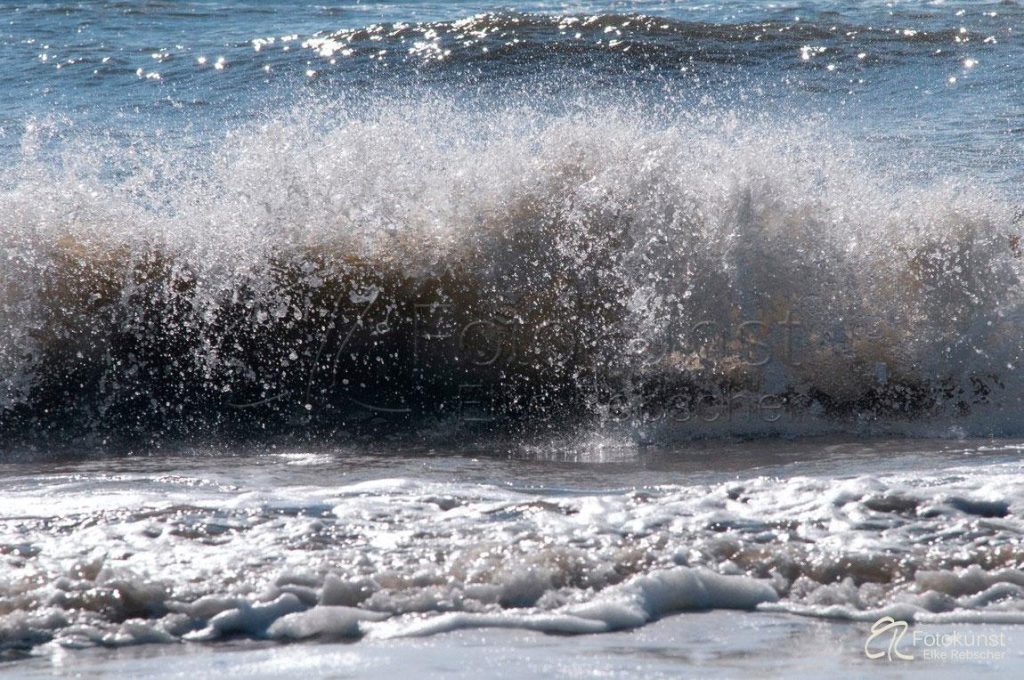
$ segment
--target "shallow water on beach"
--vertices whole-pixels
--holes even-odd
[[[1024,615],[1022,605],[1020,442],[986,441],[842,441],[707,443],[672,449],[606,445],[601,456],[566,455],[566,447],[440,450],[285,450],[235,455],[211,451],[5,465],[2,483],[5,500],[2,519],[4,657],[52,670],[77,649],[109,650],[87,656],[160,674],[159,656],[148,663],[116,650],[144,643],[170,645],[183,664],[205,663],[207,652],[246,641],[358,641],[373,648],[324,653],[374,658],[389,642],[488,629],[611,636],[607,641],[580,643],[615,657],[616,632],[641,629],[673,616],[687,629],[707,611],[746,609],[742,624],[771,638],[777,625],[835,633],[837,648],[816,650],[813,655],[848,659],[861,653],[870,625],[884,615],[914,623],[916,629],[999,630],[1012,638]],[[657,668],[690,667],[702,647],[689,639],[677,639],[679,659],[658,661]],[[296,664],[296,653],[255,647],[241,657],[247,664],[267,653]],[[713,645],[744,647],[719,628]],[[495,633],[499,646],[535,639]],[[727,677],[735,669],[708,661]]]

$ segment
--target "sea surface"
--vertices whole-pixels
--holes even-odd
[[[1017,2],[433,2],[375,3],[111,1],[0,3],[0,673],[13,677],[332,676],[705,677],[1013,674],[1024,672],[1024,378],[1024,6]]]

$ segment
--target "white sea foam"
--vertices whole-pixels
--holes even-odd
[[[873,621],[884,615],[921,623],[982,622],[1016,623],[1024,613],[1024,576],[1018,560],[1022,490],[1020,462],[959,458],[994,454],[972,451],[943,457],[943,465],[929,471],[927,457],[873,474],[758,476],[631,487],[617,491],[521,491],[492,485],[405,477],[344,483],[327,463],[295,467],[286,456],[270,455],[252,467],[243,462],[192,472],[187,463],[173,474],[73,471],[32,476],[33,484],[7,477],[0,537],[0,638],[8,651],[52,642],[67,647],[234,638],[285,639],[425,636],[465,628],[496,627],[579,634],[636,628],[680,612],[726,608],[780,612],[853,621]],[[173,501],[175,488],[190,493],[189,502]],[[131,486],[133,495],[106,493],[119,486]],[[266,487],[267,465],[279,483]],[[81,502],[94,493],[104,505]]]
[[[349,607],[335,606],[319,606],[306,611],[287,615],[275,621],[267,630],[268,636],[274,638],[287,638],[298,639],[319,636],[360,637],[363,633],[360,623],[366,621],[377,621],[387,618],[387,614]]]

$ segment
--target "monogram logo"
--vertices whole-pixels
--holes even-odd
[[[864,649],[866,656],[870,659],[878,659],[884,656],[890,661],[895,657],[902,660],[913,660],[915,656],[902,653],[898,648],[901,641],[908,629],[908,623],[904,621],[898,621],[890,616],[883,616],[874,623],[871,628],[871,633],[865,643]],[[871,645],[872,641],[890,631],[891,636],[887,650],[872,650]]]

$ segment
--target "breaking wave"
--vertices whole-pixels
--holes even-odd
[[[619,106],[580,99],[560,107],[467,107],[439,97],[429,101],[390,99],[305,107],[234,130],[212,148],[157,141],[126,146],[79,139],[48,143],[48,125],[37,121],[23,137],[21,159],[0,177],[0,435],[3,441],[92,442],[409,432],[459,423],[472,430],[534,430],[601,424],[655,439],[726,433],[785,434],[827,430],[991,434],[1019,430],[1021,226],[1010,201],[965,179],[912,184],[898,162],[869,157],[822,120],[797,116],[787,121],[704,107]]]

